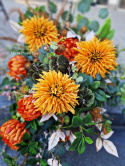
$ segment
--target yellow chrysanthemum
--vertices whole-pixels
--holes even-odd
[[[74,61],[77,61],[76,65],[77,69],[81,71],[83,73],[87,73],[85,74],[90,75],[95,78],[97,74],[100,74],[104,78],[106,73],[110,73],[111,72],[108,72],[116,68],[114,67],[118,65],[116,61],[116,54],[115,50],[116,50],[113,46],[113,42],[107,39],[103,41],[98,40],[95,36],[92,40],[88,41],[83,41],[79,43],[77,43],[78,48],[73,48],[78,51],[78,53],[75,57]]]
[[[57,42],[58,40],[57,36],[58,36],[56,27],[53,23],[53,21],[49,21],[49,19],[44,19],[46,18],[42,17],[35,16],[30,19],[25,20],[22,24],[23,28],[23,29],[19,31],[26,37],[25,43],[29,45],[30,51],[32,52],[38,49],[43,45],[47,44],[51,44],[51,41]]]
[[[79,85],[76,85],[74,81],[66,74],[64,75],[60,72],[56,73],[55,71],[51,71],[47,72],[43,72],[43,75],[40,75],[41,78],[37,80],[40,81],[34,86],[36,87],[32,89],[37,91],[35,93],[33,96],[36,100],[34,103],[34,104],[38,111],[41,111],[42,115],[46,114],[48,112],[53,114],[56,113],[68,112],[69,111],[73,113],[74,114],[75,112],[74,107],[78,104],[77,97],[78,89]]]

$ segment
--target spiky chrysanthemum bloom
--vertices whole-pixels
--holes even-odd
[[[27,121],[31,121],[38,118],[40,115],[41,117],[41,112],[40,111],[36,111],[36,108],[34,106],[34,101],[35,101],[33,97],[32,98],[32,94],[27,97],[19,100],[18,103],[18,110],[17,108],[18,113],[22,116],[23,119]]]
[[[24,129],[25,125],[25,123],[20,123],[18,120],[12,119],[8,121],[3,124],[0,128],[0,134],[3,139],[3,140],[11,149],[16,150],[19,148],[15,146],[17,144],[21,142],[24,134],[27,132],[27,129]]]
[[[14,77],[14,79],[18,81],[19,80],[20,80],[25,77],[26,77],[27,73],[26,69],[25,68],[25,64],[27,60],[24,56],[20,55],[16,55],[10,59],[8,63],[8,67],[10,71],[6,73],[8,74],[12,77]]]
[[[33,95],[35,99],[36,97],[36,102],[35,100],[34,104],[39,112],[40,110],[43,115],[47,113],[47,112],[52,113],[59,113],[71,111],[74,115],[75,111],[74,108],[78,103],[77,98],[78,89],[79,85],[76,85],[74,81],[66,74],[63,75],[60,71],[58,73],[54,71],[44,72],[43,71],[43,75],[39,75],[41,76],[41,78],[37,80],[39,81],[35,86],[34,84],[35,88],[32,89],[37,91]]]
[[[35,51],[41,47],[43,45],[47,44],[51,44],[51,41],[57,42],[58,40],[57,36],[58,36],[56,27],[53,23],[53,21],[49,21],[49,19],[45,19],[44,17],[33,16],[35,17],[30,18],[32,19],[27,19],[22,23],[23,29],[19,31],[26,37],[25,43],[28,44],[31,52]]]
[[[74,61],[77,61],[76,65],[78,70],[79,70],[83,73],[90,75],[95,78],[97,74],[100,74],[104,78],[106,73],[110,73],[111,72],[108,72],[116,68],[114,67],[118,65],[116,61],[116,52],[112,41],[108,40],[100,41],[95,36],[92,40],[88,41],[84,41],[77,43],[78,48],[73,48],[78,51],[78,54],[75,56]]]

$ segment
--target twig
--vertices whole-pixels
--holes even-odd
[[[54,25],[58,25],[58,22],[60,17],[64,11],[65,6],[67,2],[67,0],[65,0],[62,6],[62,7],[59,12],[55,19],[54,23],[56,24]]]
[[[22,11],[18,8],[14,8],[10,10],[8,14],[9,15],[14,12],[18,12],[21,18],[21,20],[25,20],[26,19],[23,13],[24,12],[20,12]]]
[[[52,15],[49,4],[50,4],[50,0],[47,0],[47,6],[49,14],[49,19],[51,20],[52,19]]]
[[[1,158],[4,159],[3,155],[1,154],[6,151],[6,149],[7,145],[5,144],[4,144],[2,149],[0,153]]]
[[[71,2],[70,0],[70,4],[68,13],[66,18],[66,22],[69,21],[70,15],[72,10],[73,4],[72,0]]]
[[[17,39],[16,39],[9,37],[0,37],[0,40],[9,40],[15,43],[17,43]]]
[[[23,163],[19,166],[25,166],[26,165],[27,157],[28,159],[28,154],[29,153],[25,154],[25,157]]]

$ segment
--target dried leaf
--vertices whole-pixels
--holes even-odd
[[[25,36],[22,34],[20,34],[17,39],[17,42],[21,43],[25,43]]]
[[[12,20],[9,20],[11,26],[15,31],[19,33],[20,30],[24,28],[23,27],[19,25],[19,24]]]
[[[90,41],[95,35],[96,34],[92,31],[90,32],[88,32],[85,37],[86,42],[87,41]]]
[[[102,145],[102,140],[99,138],[97,138],[96,141],[96,147],[97,153],[100,149],[101,151]]]
[[[108,140],[104,140],[103,142],[103,146],[107,152],[117,157],[119,157],[118,154],[117,150],[115,146],[112,142]]]
[[[55,133],[53,133],[49,139],[49,140],[48,150],[50,150],[55,147],[58,143],[59,141],[59,137],[56,131]]]
[[[114,132],[115,131],[110,131],[109,133],[105,135],[102,131],[100,135],[103,139],[107,139],[111,137]]]
[[[65,140],[65,136],[64,132],[63,132],[59,129],[58,128],[57,133],[58,137],[62,139],[64,142]]]
[[[52,158],[47,160],[48,165],[53,166],[62,166],[58,161],[58,160]]]
[[[48,114],[47,112],[45,115],[43,115],[40,121],[41,124],[43,122],[46,121],[52,117],[52,113]]]

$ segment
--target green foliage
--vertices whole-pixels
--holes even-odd
[[[89,137],[85,137],[85,140],[88,144],[92,144],[93,142],[93,140]]]
[[[90,9],[90,1],[86,0],[81,0],[78,4],[78,11],[82,13],[88,12]]]
[[[103,8],[101,9],[100,9],[99,13],[99,17],[103,19],[105,19],[107,17],[109,13],[107,8]]]
[[[95,81],[95,83],[94,81],[90,87],[90,89],[98,89],[100,87],[100,83],[102,82],[99,81]]]
[[[82,138],[78,146],[78,153],[81,154],[85,151],[85,140],[86,139]]]
[[[88,18],[84,17],[85,18],[80,19],[77,25],[78,30],[80,30],[82,26],[86,26],[87,27],[89,23],[89,22]]]
[[[3,155],[4,160],[7,164],[9,166],[17,166],[16,160],[12,157],[7,154],[8,153],[2,152],[2,157]]]
[[[67,69],[69,65],[69,63],[67,59],[68,58],[66,58],[62,55],[55,55],[57,56],[52,56],[49,62],[49,68],[50,70],[54,70],[58,72],[59,71],[63,73],[63,74],[68,73],[68,69]]]
[[[85,87],[84,87],[80,89],[78,93],[79,97],[78,102],[79,100],[79,105],[80,109],[82,107],[91,107],[95,100],[95,96],[93,92],[92,94],[92,91],[89,89]]]
[[[56,4],[50,1],[49,4],[49,8],[51,12],[55,14],[57,11],[57,6],[55,5]]]
[[[111,40],[114,36],[115,30],[111,30],[111,19],[109,18],[107,18],[104,23],[100,28],[97,33],[97,35],[99,39],[107,38]]]
[[[87,124],[91,122],[92,121],[92,117],[90,113],[88,113],[83,119],[83,124]]]
[[[106,101],[107,98],[105,92],[101,91],[103,90],[98,89],[94,91],[93,91],[95,95],[96,99],[102,102]]]
[[[17,103],[12,103],[9,108],[9,112],[11,113],[11,117],[14,117],[12,116],[16,115],[17,110],[18,106]]]
[[[77,137],[71,145],[70,144],[69,150],[72,151],[76,151],[81,140],[81,137]]]
[[[94,30],[92,31],[97,32],[99,28],[99,22],[95,20],[94,20],[90,22],[88,26],[89,30],[91,31]]]
[[[82,119],[77,116],[73,116],[72,123],[73,128],[74,127],[78,127],[83,125],[83,123]]]
[[[68,11],[64,11],[61,16],[61,18],[65,21],[66,21],[68,13]],[[71,14],[70,13],[68,21],[72,23],[73,21],[73,15]]]

